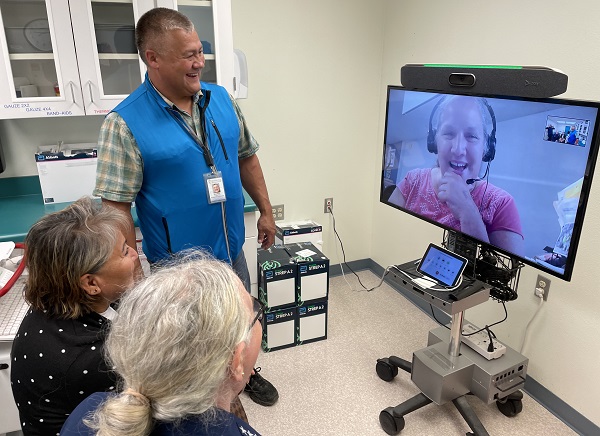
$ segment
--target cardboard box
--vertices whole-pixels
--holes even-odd
[[[49,204],[68,202],[73,202],[85,195],[91,196],[95,185],[97,158],[97,150],[92,150],[72,153],[68,150],[57,152],[45,152],[35,153],[35,157],[44,203]]]
[[[320,300],[314,301],[298,307],[298,319],[296,331],[296,345],[300,345],[326,339],[327,337],[327,326],[328,300],[324,299]]]
[[[276,224],[276,228],[275,243],[284,245],[301,242],[312,242],[321,252],[322,248],[322,226],[314,221],[306,220],[308,221],[301,221]]]
[[[263,326],[262,349],[266,352],[275,351],[280,349],[292,347],[296,345],[297,315],[298,311],[297,307],[289,307],[289,308],[273,310],[265,313],[263,321]]]
[[[268,250],[259,249],[257,253],[258,267],[258,292],[259,298],[267,308],[269,310],[296,305],[296,287],[297,265],[291,261],[287,250],[281,245],[273,245]]]
[[[289,244],[284,246],[288,252],[291,259],[297,264],[298,272],[296,283],[296,301],[299,306],[307,301],[328,298],[329,280],[329,259],[310,242],[301,242],[303,243]]]

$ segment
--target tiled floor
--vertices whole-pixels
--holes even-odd
[[[374,368],[378,358],[393,355],[410,360],[414,351],[427,346],[427,333],[438,325],[400,294],[386,284],[371,292],[357,291],[359,285],[354,277],[346,276],[354,291],[340,275],[330,280],[328,339],[323,341],[268,353],[261,353],[257,363],[263,368],[261,373],[279,389],[280,401],[272,407],[263,407],[254,403],[243,393],[242,400],[251,424],[264,436],[273,435],[385,435],[379,424],[379,413],[387,407],[394,406],[420,392],[403,370],[390,383],[379,379]],[[495,436],[568,435],[575,434],[572,430],[525,393],[522,413],[510,419],[499,412],[495,404],[487,405],[477,398],[469,395],[468,400],[490,434]],[[470,430],[451,402],[441,406],[431,404],[406,416],[402,436],[419,435],[463,435]],[[380,279],[366,270],[358,273],[366,287],[376,286]]]

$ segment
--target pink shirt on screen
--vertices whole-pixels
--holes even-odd
[[[453,215],[448,207],[439,201],[434,191],[431,178],[431,168],[413,170],[408,173],[398,186],[405,200],[405,208],[419,215],[426,217],[443,225],[460,231],[460,223]],[[510,231],[523,236],[519,214],[513,197],[505,191],[489,183],[478,183],[471,193],[472,198],[482,213],[482,218],[487,230],[488,234],[500,230]]]

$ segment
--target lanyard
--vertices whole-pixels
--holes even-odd
[[[205,112],[210,100],[210,90],[205,90],[206,97],[205,97],[203,106],[199,104],[200,114],[200,124],[201,138],[195,133],[185,121],[177,110],[171,107],[167,108],[171,114],[181,127],[186,131],[202,150],[205,161],[207,165],[211,170],[214,175],[217,172],[213,157],[209,147],[206,141],[205,122]]]

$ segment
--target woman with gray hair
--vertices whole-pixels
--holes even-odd
[[[159,269],[122,298],[119,308],[119,315],[112,325],[106,344],[107,357],[123,380],[123,391],[119,394],[104,392],[93,394],[77,407],[67,420],[60,435],[169,435],[174,434],[197,435],[258,435],[254,429],[230,412],[230,405],[247,382],[258,356],[262,333],[261,319],[265,308],[246,291],[242,283],[230,266],[203,253],[194,253],[171,265]]]
[[[117,381],[116,375],[105,363],[102,352],[106,328],[115,314],[111,304],[134,284],[134,264],[138,257],[136,251],[126,245],[124,234],[128,222],[122,213],[85,196],[63,210],[45,216],[32,226],[25,239],[25,256],[28,272],[24,298],[31,306],[20,326],[12,347],[11,386],[20,417],[22,430],[25,435],[54,435],[58,433],[68,414],[88,395],[96,391],[116,389]]]
[[[420,168],[409,171],[399,183],[389,197],[389,202],[452,229],[459,230],[487,243],[494,245],[515,254],[523,253],[524,241],[519,213],[513,197],[507,192],[489,182],[490,166],[496,155],[496,119],[492,108],[483,97],[452,95],[442,97],[434,107],[430,116],[429,129],[427,136],[427,150],[437,155],[437,162],[433,168]]]

